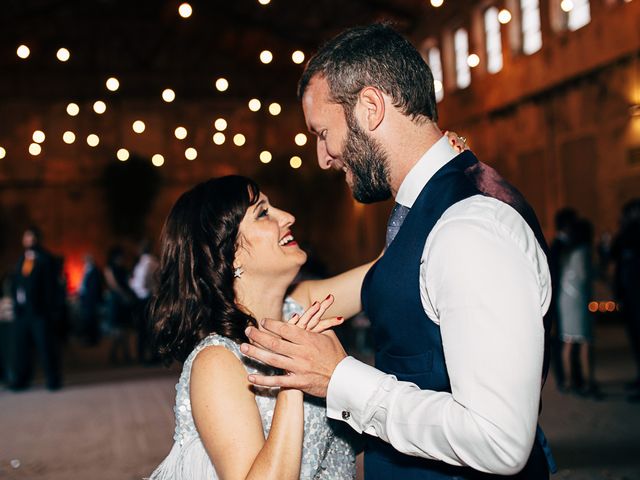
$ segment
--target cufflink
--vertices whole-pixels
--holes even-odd
[[[342,419],[346,421],[348,421],[349,420],[351,415],[349,411],[342,411]]]

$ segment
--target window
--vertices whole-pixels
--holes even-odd
[[[567,26],[569,30],[573,31],[577,30],[581,28],[589,23],[591,19],[590,14],[590,7],[589,0],[571,0],[573,4],[573,8],[568,12],[567,22]]]
[[[528,55],[532,54],[540,50],[542,43],[541,25],[540,18],[539,0],[521,0],[520,2],[522,18],[523,52]]]
[[[436,101],[439,102],[443,99],[444,94],[443,83],[443,75],[440,52],[439,48],[433,47],[428,50],[427,55],[427,63],[428,63],[434,78],[434,85]]]
[[[500,24],[498,17],[498,9],[495,7],[490,7],[485,11],[484,18],[487,58],[487,71],[490,73],[495,73],[501,70],[503,65],[503,61]]]
[[[456,85],[461,89],[468,87],[471,82],[470,68],[467,62],[469,54],[469,47],[468,34],[466,30],[462,28],[456,30],[454,36],[455,61],[456,73]]]

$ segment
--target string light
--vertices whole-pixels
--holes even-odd
[[[162,98],[165,102],[170,103],[174,101],[175,99],[175,93],[172,89],[168,88],[162,91]]]
[[[186,138],[188,133],[185,127],[179,126],[174,130],[174,134],[176,138],[182,140]]]
[[[44,132],[40,130],[35,130],[32,136],[33,142],[37,143],[39,144],[44,142],[46,137]]]
[[[42,147],[37,143],[31,143],[28,149],[29,153],[33,156],[36,156],[40,154],[42,150]]]
[[[68,49],[64,48],[61,48],[57,51],[56,55],[59,61],[64,62],[68,61],[70,58],[70,53]]]
[[[140,120],[137,120],[133,122],[132,127],[133,131],[136,133],[140,134],[144,132],[146,128],[146,126],[144,122]]]
[[[271,115],[276,116],[280,114],[281,112],[281,105],[275,102],[273,103],[271,103],[268,108]]]
[[[301,167],[302,163],[302,159],[298,156],[292,156],[290,160],[290,165],[293,169],[297,169]]]
[[[102,101],[96,101],[93,105],[93,110],[98,114],[103,114],[106,110],[106,104]]]
[[[113,77],[110,77],[106,82],[106,88],[111,91],[113,92],[118,90],[120,84],[117,78]]]
[[[261,62],[265,64],[269,64],[273,59],[273,53],[268,50],[263,50],[260,54],[259,58]]]
[[[92,147],[96,147],[99,143],[99,137],[95,134],[91,134],[89,135],[88,135],[86,140],[88,145]]]
[[[572,0],[562,0],[560,6],[563,11],[567,13],[573,10],[574,6],[574,4]]]
[[[467,59],[467,63],[469,67],[474,68],[478,66],[480,62],[480,57],[476,54],[470,54]]]
[[[227,121],[223,118],[219,118],[215,120],[214,125],[215,129],[219,131],[224,131],[227,127]]]
[[[261,5],[265,6],[269,4],[271,0],[258,0],[258,3]]]
[[[307,136],[303,133],[299,133],[295,136],[294,140],[296,145],[300,146],[304,146],[306,144],[307,140]]]
[[[239,133],[239,134],[234,135],[233,140],[234,144],[237,146],[243,146],[246,142],[246,137],[242,134]]]
[[[193,10],[190,4],[185,2],[180,5],[178,9],[179,15],[183,18],[188,18],[192,15],[193,11]]]
[[[30,53],[30,49],[25,45],[21,45],[17,48],[16,52],[18,57],[22,59],[25,59],[29,57]]]
[[[213,141],[216,145],[220,145],[224,144],[226,138],[224,134],[220,132],[218,132],[213,135]]]
[[[66,108],[66,111],[68,115],[73,116],[77,116],[79,113],[79,106],[75,103],[69,103]]]
[[[259,154],[259,158],[262,163],[266,164],[272,161],[272,154],[268,151],[263,151]]]
[[[261,102],[257,99],[253,98],[248,102],[248,106],[251,111],[256,112],[260,110],[261,106]]]
[[[152,164],[157,167],[161,167],[164,163],[164,157],[160,154],[154,154],[152,157]]]
[[[195,148],[191,147],[185,150],[185,157],[186,159],[191,161],[196,159],[197,157],[197,151]]]
[[[442,91],[443,87],[443,85],[441,81],[439,80],[434,80],[434,87],[435,93]]]
[[[499,11],[498,16],[498,21],[503,25],[507,24],[511,21],[512,17],[511,13],[508,9],[503,9]]]
[[[215,83],[215,86],[218,91],[223,92],[227,90],[229,86],[229,82],[224,78],[218,78]]]
[[[123,162],[128,160],[130,156],[129,152],[128,150],[124,148],[120,148],[117,152],[116,155],[118,159],[119,160]]]
[[[72,144],[74,143],[76,139],[76,136],[73,132],[69,131],[65,131],[63,135],[63,141],[67,144]]]
[[[444,1],[445,0],[431,0],[431,2],[430,2],[432,6],[437,8],[443,5]]]
[[[0,159],[4,159],[6,156],[6,152],[5,148],[1,147],[0,148]]]
[[[291,57],[293,62],[296,64],[301,64],[305,59],[305,55],[302,51],[298,50],[297,50],[293,52]]]

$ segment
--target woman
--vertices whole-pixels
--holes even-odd
[[[591,254],[592,248],[593,230],[591,224],[587,220],[579,219],[573,224],[571,235],[571,247],[562,260],[562,265],[558,298],[560,333],[563,344],[562,356],[563,366],[568,383],[560,387],[561,391],[569,391],[571,379],[581,378],[580,374],[573,372],[571,355],[574,345],[578,345],[580,356],[580,362],[586,374],[584,379],[585,383],[580,393],[597,395],[598,391],[594,376],[593,353],[593,316],[588,310],[588,304],[591,299],[593,274]]]
[[[129,346],[129,332],[132,322],[131,315],[133,306],[135,302],[135,294],[130,288],[128,282],[128,272],[126,267],[124,250],[119,246],[113,246],[108,253],[107,264],[104,271],[104,275],[107,288],[106,302],[107,324],[112,337],[112,341],[109,358],[111,363],[116,363],[120,352],[124,363],[130,363],[132,359]]]
[[[355,452],[336,427],[328,424],[323,403],[304,399],[302,392],[295,390],[256,390],[247,382],[247,373],[274,371],[245,357],[240,353],[239,344],[246,340],[245,328],[263,318],[279,318],[292,321],[301,327],[321,331],[341,323],[343,318],[321,319],[329,308],[347,318],[360,310],[359,290],[368,264],[327,280],[302,282],[286,297],[287,290],[306,259],[306,254],[298,246],[291,231],[293,216],[270,205],[268,199],[251,180],[236,175],[203,182],[181,196],[172,209],[163,231],[159,290],[151,305],[156,340],[165,359],[184,361],[183,371],[177,386],[175,443],[169,455],[152,475],[150,479],[287,479],[308,478],[345,479],[355,477]],[[322,302],[310,303],[313,298],[325,298]],[[328,292],[340,292],[335,299]]]

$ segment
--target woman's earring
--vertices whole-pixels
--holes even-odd
[[[240,267],[236,267],[234,270],[234,278],[240,278],[244,272],[242,268]]]

